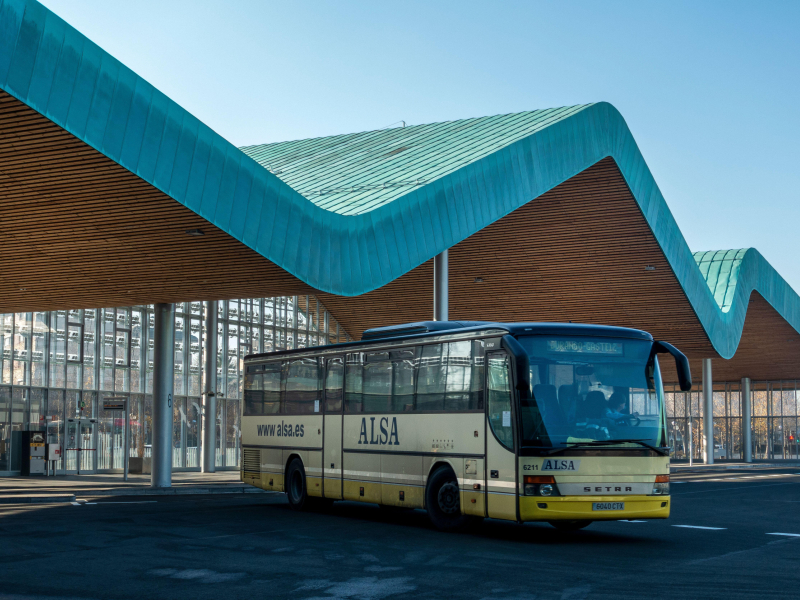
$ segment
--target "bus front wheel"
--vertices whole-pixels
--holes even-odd
[[[440,467],[429,478],[426,493],[426,506],[429,518],[435,527],[441,530],[452,530],[462,528],[467,524],[469,516],[462,514],[460,505],[460,491],[456,476],[449,467]]]
[[[286,479],[286,491],[290,507],[294,510],[303,510],[309,507],[309,498],[307,492],[305,472],[301,460],[295,457],[290,464],[287,470]]]

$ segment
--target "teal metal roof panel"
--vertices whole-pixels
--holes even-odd
[[[608,156],[614,159],[716,351],[730,359],[739,343],[750,293],[756,289],[794,329],[800,331],[800,298],[754,249],[692,255],[623,118],[612,105],[602,103],[391,129],[238,149],[34,0],[0,0],[0,88],[301,280],[322,291],[343,295],[359,295],[382,286]]]
[[[436,123],[303,140],[242,147],[244,152],[319,207],[342,215],[356,215],[374,210],[389,203],[417,187],[426,185],[471,163],[477,161],[576,113],[589,105],[574,106]]]

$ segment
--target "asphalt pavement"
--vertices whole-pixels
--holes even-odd
[[[291,512],[283,494],[79,497],[73,503],[0,506],[0,600],[42,598],[101,599],[310,598],[367,600],[420,598],[531,599],[638,598],[797,598],[800,594],[800,468],[687,472],[672,476],[672,518],[664,521],[594,523],[582,532],[562,533],[545,524],[517,524],[488,520],[464,533],[441,533],[431,528],[423,511],[399,511],[352,503],[337,503],[328,513]]]

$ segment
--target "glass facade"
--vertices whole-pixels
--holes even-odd
[[[751,401],[752,455],[754,460],[767,460],[800,459],[800,448],[797,443],[800,430],[800,390],[796,380],[783,381],[751,382]],[[665,386],[669,435],[669,444],[673,449],[672,457],[678,459],[688,459],[691,453],[694,459],[701,459],[703,451],[702,385],[698,385],[690,392],[679,392],[677,386]],[[741,392],[741,383],[715,383],[713,397],[715,460],[743,460],[743,426]]]
[[[27,430],[47,430],[49,441],[59,443],[64,450],[56,468],[59,473],[95,472],[122,469],[124,456],[124,414],[120,411],[103,411],[102,400],[107,397],[127,397],[130,416],[129,455],[134,458],[149,458],[151,447],[154,319],[152,306],[5,314],[0,317],[0,475],[14,473],[20,470],[21,432]],[[217,436],[216,463],[219,468],[238,468],[240,436],[239,429],[243,358],[248,354],[328,344],[352,339],[314,296],[296,296],[218,301],[217,410]],[[176,303],[173,423],[173,466],[177,469],[200,469],[200,411],[204,382],[205,302]]]

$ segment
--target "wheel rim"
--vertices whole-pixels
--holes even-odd
[[[294,471],[292,474],[290,484],[290,491],[292,502],[297,505],[302,499],[302,477],[300,471]]]
[[[460,509],[459,489],[455,482],[447,482],[440,487],[438,494],[438,504],[441,511],[446,514],[456,514]]]

